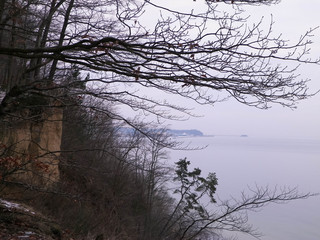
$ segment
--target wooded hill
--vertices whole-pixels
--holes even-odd
[[[265,31],[261,22],[249,27],[245,24],[247,20],[242,7],[248,5],[261,6],[278,3],[278,0],[248,0],[192,1],[194,10],[180,11],[152,0],[145,1],[135,0],[1,0],[0,5],[0,193],[2,200],[25,203],[62,226],[78,239],[135,239],[140,240],[159,239],[218,239],[226,231],[236,231],[258,236],[247,220],[247,211],[256,210],[271,202],[280,203],[307,197],[311,194],[299,194],[296,189],[273,189],[257,187],[240,199],[224,200],[216,199],[215,193],[218,182],[214,172],[203,178],[200,169],[188,169],[190,162],[186,159],[177,159],[174,167],[166,165],[166,150],[183,149],[182,145],[171,138],[165,126],[166,120],[185,120],[193,116],[192,109],[166,97],[171,95],[200,104],[212,105],[231,97],[243,104],[265,109],[272,104],[280,104],[286,107],[294,107],[297,101],[309,97],[307,79],[300,79],[294,64],[287,66],[287,62],[299,64],[320,63],[308,57],[313,29],[308,31],[296,42],[289,42],[281,36],[273,36],[272,25]],[[0,225],[8,220],[7,215],[1,212]],[[123,133],[123,128],[133,129],[128,134]],[[210,203],[209,207],[202,202],[204,197]]]

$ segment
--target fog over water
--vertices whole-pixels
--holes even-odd
[[[221,199],[228,199],[232,196],[236,197],[240,195],[241,191],[245,190],[256,185],[261,186],[269,186],[271,189],[276,186],[280,188],[281,186],[298,187],[300,192],[305,193],[307,192],[320,193],[320,140],[301,139],[261,138],[254,137],[224,136],[211,137],[177,138],[186,142],[191,141],[193,146],[202,146],[209,145],[205,149],[197,151],[170,151],[170,160],[171,163],[185,157],[192,162],[192,167],[198,167],[203,170],[203,174],[210,172],[216,172],[218,180],[217,196]],[[320,239],[320,196],[302,200],[295,201],[288,204],[274,205],[270,205],[266,207],[261,211],[249,214],[249,221],[265,235],[261,240],[313,240]],[[244,240],[250,240],[255,238],[239,235],[239,239]]]
[[[219,182],[217,193],[221,199],[229,199],[231,195],[236,197],[249,186],[280,186],[298,187],[301,192],[309,192],[320,193],[320,93],[313,97],[300,102],[295,110],[284,108],[280,105],[272,105],[272,109],[262,110],[243,105],[232,99],[212,106],[201,106],[186,99],[174,98],[174,103],[194,108],[193,113],[202,117],[179,122],[173,121],[168,123],[172,129],[197,129],[207,134],[214,134],[215,137],[181,138],[178,140],[191,141],[194,146],[209,146],[201,151],[170,151],[171,164],[186,156],[192,163],[192,167],[200,167],[204,173],[216,172]],[[295,201],[285,205],[270,205],[259,212],[250,214],[250,222],[264,234],[263,240],[320,240],[320,197],[314,197],[306,200]],[[306,31],[319,25],[319,17],[320,1],[282,0],[279,4],[270,6],[246,7],[247,14],[251,16],[251,23],[258,21],[263,17],[265,22],[275,21],[274,28],[274,34],[282,34],[283,38],[292,41],[296,40]],[[310,94],[320,90],[320,65],[315,65],[300,66],[298,71],[302,79],[309,78]],[[317,59],[320,55],[320,33],[319,29],[314,33],[313,44],[310,57]],[[202,1],[190,1],[185,8],[197,8]],[[239,235],[240,240],[250,240],[254,238]],[[178,5],[179,1],[169,1],[167,6],[175,6],[174,2]],[[248,138],[238,137],[242,134],[249,134]],[[153,95],[162,98],[163,94]]]
[[[152,92],[153,97],[170,101],[180,105],[192,108],[195,115],[204,116],[197,118],[191,118],[186,121],[171,121],[166,122],[173,129],[197,129],[207,134],[214,134],[216,137],[182,138],[185,142],[191,141],[194,146],[209,146],[201,151],[171,151],[171,164],[186,156],[192,163],[192,167],[200,167],[204,173],[216,172],[219,182],[217,193],[221,199],[228,199],[232,196],[239,196],[241,192],[251,186],[282,186],[299,187],[300,192],[320,192],[320,94],[300,102],[294,110],[273,104],[271,109],[263,110],[243,105],[232,99],[212,106],[199,105],[187,99],[179,98],[175,96],[165,96],[161,93]],[[308,199],[292,202],[286,205],[274,205],[266,207],[262,211],[250,214],[250,222],[266,235],[262,240],[320,240],[320,196]],[[255,23],[263,18],[267,28],[269,22],[274,20],[273,33],[282,35],[283,39],[288,39],[293,42],[308,30],[319,25],[319,17],[320,1],[282,0],[279,4],[270,6],[245,7],[246,14],[251,16],[249,23]],[[320,89],[320,65],[302,65],[298,71],[301,79],[312,79],[309,83],[310,93],[314,93]],[[160,1],[165,7],[173,7],[187,11],[192,8],[198,9],[204,1],[177,1]],[[320,56],[320,29],[314,32],[313,44],[310,57],[315,59]],[[252,240],[250,236],[238,236],[242,240]],[[146,19],[151,21],[154,17],[151,13]],[[248,138],[238,137],[242,134],[249,134]],[[217,92],[217,97],[221,93]]]

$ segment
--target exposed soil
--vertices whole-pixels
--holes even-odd
[[[51,220],[47,218],[36,212],[27,206],[9,201],[4,200],[0,199],[0,240],[21,240],[25,239],[32,240],[63,240],[67,239],[69,240],[73,239],[67,232],[62,230],[60,226]]]

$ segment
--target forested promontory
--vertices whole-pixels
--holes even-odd
[[[1,0],[0,5],[0,207],[0,231],[8,234],[2,238],[12,239],[19,229],[8,229],[12,226],[25,229],[28,222],[44,224],[33,229],[41,229],[54,239],[113,239],[130,240],[221,239],[226,231],[260,236],[248,222],[247,212],[257,210],[269,203],[281,203],[312,196],[289,188],[278,189],[257,186],[239,199],[222,200],[216,197],[219,173],[210,173],[205,177],[198,168],[191,169],[189,159],[176,159],[173,166],[166,164],[167,152],[173,150],[192,150],[171,136],[202,136],[199,130],[168,130],[167,121],[185,121],[194,115],[186,100],[202,105],[214,105],[231,98],[242,104],[267,110],[273,103],[294,109],[297,102],[312,95],[308,90],[308,79],[300,79],[298,66],[302,64],[319,64],[319,60],[308,58],[314,29],[307,30],[295,43],[273,33],[273,22],[266,29],[263,21],[249,25],[245,10],[246,6],[262,8],[280,1],[274,0],[251,0],[189,1],[191,5],[178,0],[169,3],[150,0]],[[24,211],[17,206],[34,209],[38,222]],[[16,203],[15,216],[5,204]]]

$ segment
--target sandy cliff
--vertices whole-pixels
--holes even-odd
[[[36,117],[28,113],[26,109],[19,113],[19,118],[15,117],[8,117],[3,121],[4,123],[1,127],[1,141],[6,147],[6,151],[3,157],[8,157],[8,169],[13,171],[8,178],[10,181],[25,184],[32,186],[44,187],[49,188],[59,181],[59,170],[58,166],[59,162],[60,149],[62,132],[62,122],[63,112],[62,108],[54,107],[50,107],[40,112]]]

